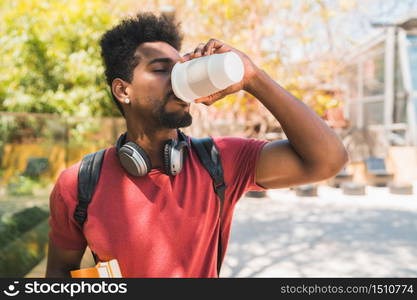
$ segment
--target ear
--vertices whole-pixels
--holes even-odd
[[[125,104],[124,99],[129,98],[129,83],[119,78],[115,78],[112,83],[112,90],[113,94],[121,104]]]

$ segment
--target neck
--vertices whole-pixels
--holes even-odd
[[[126,142],[130,141],[135,143],[141,147],[146,152],[150,159],[152,164],[152,168],[163,168],[163,147],[166,141],[170,139],[178,139],[177,129],[163,128],[150,128],[137,123],[133,124],[127,123],[127,131]]]

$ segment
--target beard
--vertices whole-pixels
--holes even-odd
[[[182,110],[174,112],[166,112],[166,105],[169,100],[169,94],[163,101],[161,106],[154,111],[161,127],[173,129],[191,126],[192,122],[192,117],[190,113]]]
[[[171,128],[173,129],[178,128],[187,127],[191,125],[192,123],[192,117],[189,112],[173,112],[169,113],[164,111],[160,113],[159,118],[160,123],[162,127]]]

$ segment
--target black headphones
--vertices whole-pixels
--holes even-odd
[[[123,167],[130,175],[138,177],[139,176],[145,176],[152,168],[151,161],[143,148],[133,142],[126,142],[127,132],[119,137],[116,146],[116,151],[120,162]],[[187,136],[178,129],[177,128],[178,140],[172,139],[167,140],[164,145],[163,161],[165,173],[168,175],[177,175],[181,171],[185,154],[183,148],[189,148]]]

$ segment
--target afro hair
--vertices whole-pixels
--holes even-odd
[[[119,24],[104,33],[100,41],[101,53],[105,69],[105,74],[107,82],[111,88],[112,83],[115,78],[119,78],[130,83],[133,78],[133,70],[139,64],[139,59],[135,54],[136,49],[143,43],[159,41],[166,42],[180,52],[183,36],[179,28],[180,23],[175,23],[175,16],[163,14],[157,16],[150,12],[138,13],[134,18],[123,19]],[[124,116],[123,108],[112,93],[112,98],[122,115]]]

